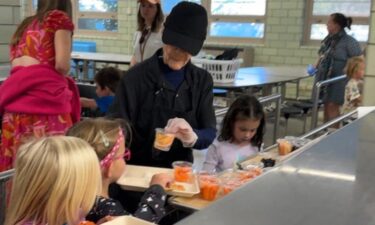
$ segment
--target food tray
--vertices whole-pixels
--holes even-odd
[[[116,218],[108,222],[101,224],[104,225],[155,225],[155,224],[138,218],[131,216],[119,216],[121,217],[116,217]]]
[[[117,182],[124,190],[139,191],[144,191],[149,187],[149,183],[153,175],[159,173],[170,173],[173,177],[173,169],[162,168],[130,165],[127,165],[124,173]],[[178,196],[187,197],[191,197],[196,194],[200,192],[198,181],[195,175],[192,178],[192,182],[190,183],[175,182],[175,184],[183,186],[185,190],[181,190],[167,189],[166,192],[171,195]]]

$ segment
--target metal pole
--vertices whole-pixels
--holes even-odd
[[[273,101],[277,99],[281,98],[281,94],[274,94],[272,95],[261,97],[258,99],[260,103],[264,103]]]
[[[314,90],[313,103],[311,123],[311,130],[312,130],[317,127],[318,117],[318,112],[319,98],[321,87],[325,86],[332,83],[342,80],[346,79],[346,75],[340,75],[342,76],[335,77],[331,79],[323,80],[325,81],[320,81],[315,84]]]
[[[225,107],[225,108],[215,110],[215,116],[220,116],[226,114],[227,110],[228,112],[229,107]]]
[[[304,139],[316,134],[329,127],[334,124],[346,119],[347,118],[349,118],[356,113],[357,113],[357,109],[353,111],[348,113],[334,119],[324,124],[319,127],[314,129],[303,135],[298,137],[299,138]],[[274,144],[264,149],[264,152],[270,151],[278,146],[277,144]]]
[[[0,224],[3,224],[5,220],[6,204],[7,204],[6,200],[7,195],[6,188],[7,187],[6,182],[12,177],[14,173],[14,169],[11,169],[11,170],[0,172]]]
[[[14,169],[10,169],[12,170],[8,170],[6,171],[0,172],[0,181],[3,181],[1,180],[6,179],[12,177],[14,173]]]
[[[315,96],[313,96],[313,104],[311,118],[311,130],[314,129],[317,125],[318,113],[318,109],[319,99],[321,83],[319,82],[317,82],[314,89],[315,89]]]
[[[276,143],[277,135],[278,135],[280,119],[281,109],[281,96],[277,99],[276,104],[276,115],[274,129],[273,139],[273,143]]]
[[[357,113],[357,110],[354,110],[346,114],[340,116],[334,119],[329,121],[321,126],[312,130],[305,134],[299,137],[300,138],[307,138],[331,126],[332,125],[342,121],[343,120],[347,119],[345,118],[349,118],[353,115]]]
[[[277,135],[278,135],[279,125],[280,116],[281,108],[281,94],[276,94],[272,95],[259,98],[259,102],[263,104],[267,102],[275,101],[276,103],[275,120],[273,136],[273,143],[276,143]]]

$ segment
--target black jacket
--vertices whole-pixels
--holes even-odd
[[[184,148],[179,140],[175,140],[169,152],[165,152],[153,149],[153,143],[155,135],[155,128],[162,128],[166,126],[168,119],[176,117],[184,118],[196,131],[207,129],[216,129],[216,120],[213,107],[213,83],[211,75],[206,71],[197,67],[190,62],[186,65],[185,72],[185,79],[177,90],[170,83],[165,80],[161,67],[162,63],[162,50],[159,50],[154,56],[130,69],[122,78],[116,93],[114,104],[110,110],[110,116],[122,118],[126,119],[131,125],[133,129],[133,138],[131,146],[132,158],[129,163],[133,164],[166,167],[171,167],[172,162],[178,160],[193,161],[192,150],[188,148]],[[200,136],[198,131],[198,140],[194,148],[206,148],[212,143],[214,136],[209,138],[202,135]]]
[[[155,223],[159,222],[166,214],[165,209],[165,204],[167,195],[164,190],[160,185],[153,185],[146,190],[139,203],[136,212],[132,215],[141,219]],[[86,217],[86,220],[91,221],[97,223],[101,219],[107,216],[116,216],[129,215],[130,213],[124,210],[124,209],[120,202],[114,199],[98,196],[93,207],[90,211]]]

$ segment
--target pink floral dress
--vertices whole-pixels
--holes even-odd
[[[2,129],[0,155],[0,171],[4,171],[12,168],[18,148],[24,142],[31,138],[38,138],[51,135],[63,135],[72,124],[71,113],[64,113],[51,115],[41,114],[29,114],[21,112],[5,112],[2,116]],[[61,30],[66,30],[73,31],[74,27],[73,23],[66,13],[58,10],[54,10],[49,12],[41,23],[36,19],[28,26],[24,32],[22,37],[16,46],[11,46],[10,53],[10,60],[23,56],[29,56],[35,58],[43,65],[50,65],[53,69],[55,65],[55,56],[54,39],[56,31]],[[31,66],[17,71],[16,73],[33,73],[33,67]],[[51,69],[51,73],[56,73],[56,71]],[[34,76],[39,76],[36,72]]]

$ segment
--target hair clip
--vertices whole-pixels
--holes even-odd
[[[101,136],[103,143],[105,147],[109,147],[109,142],[107,138],[101,129],[99,132]]]
[[[116,154],[120,147],[121,141],[124,140],[124,136],[122,131],[123,130],[119,129],[119,135],[117,139],[115,144],[110,151],[100,162],[101,167],[106,168],[116,159],[120,159],[118,158],[116,158],[115,155]],[[127,152],[126,148],[122,157],[121,155],[121,158],[124,157],[128,159],[130,159],[130,154],[131,154],[129,150]]]

